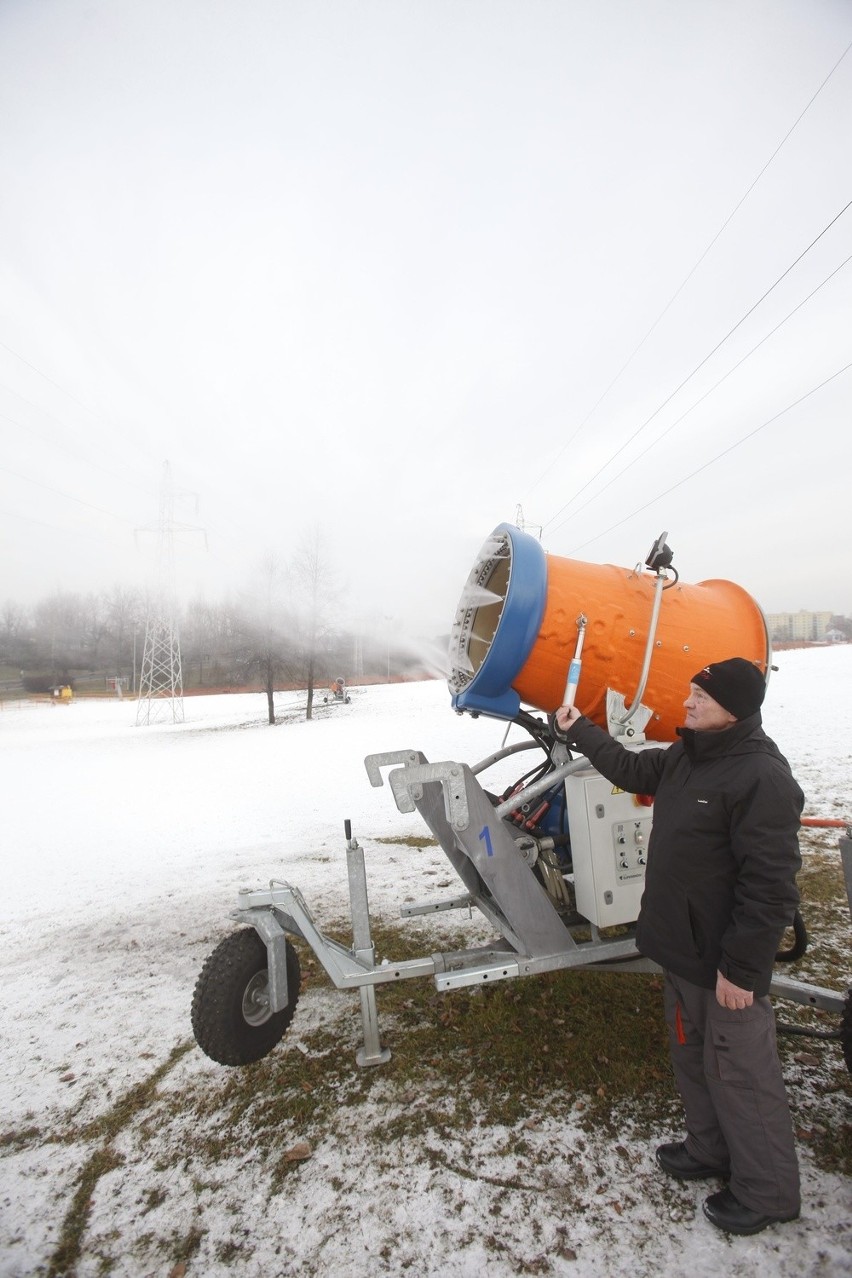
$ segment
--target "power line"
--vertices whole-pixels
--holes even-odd
[[[127,477],[118,471],[88,457],[80,450],[72,446],[65,441],[52,439],[31,425],[23,423],[5,413],[0,412],[0,417],[20,429],[34,436],[49,448],[61,450],[78,461],[81,465],[97,469],[124,484],[129,482],[141,492],[151,496],[151,488],[139,482],[128,481]],[[11,388],[4,387],[40,412],[44,411]],[[45,413],[49,420],[61,425],[52,414]]]
[[[91,409],[79,400],[73,394],[4,342],[0,341],[0,346],[15,358],[36,373],[70,399],[91,416],[96,416]]]
[[[835,72],[852,48],[852,42],[850,42],[761,169],[727,217],[655,320],[618,372],[563,446],[558,451],[545,469],[525,492],[524,497],[533,491],[567,450],[614,387],[658,326],[676,300],[770,166]]]
[[[831,220],[806,248],[786,269],[725,335],[680,383],[654,411],[590,478],[544,525],[546,530],[560,516],[647,427],[655,418],[728,340],[803,259],[827,232],[852,205],[850,200]]]
[[[115,545],[113,540],[106,534],[86,530],[63,527],[36,518],[32,516],[0,508],[0,514],[16,521],[23,521],[59,534],[64,537],[73,536],[101,542],[105,541]]]
[[[773,336],[809,301],[852,260],[851,254],[837,267],[808,295],[803,299],[772,329],[679,417],[620,471],[609,479],[605,484],[582,505],[565,518],[561,523],[551,530],[551,536],[585,510],[633,466],[650,452],[680,424],[697,407],[739,368],[763,345]]]
[[[41,488],[51,493],[122,522],[131,523],[126,518],[82,499],[15,471],[8,467],[0,465],[0,471]]]
[[[573,548],[568,554],[572,555],[598,540],[659,501],[732,452],[768,426],[809,398],[815,393],[852,368],[852,360],[826,379],[709,460],[643,505],[582,544]]]
[[[103,418],[66,388],[7,344],[0,340],[0,347],[6,351],[64,395],[79,407],[103,428],[110,432],[111,427]],[[126,437],[145,458],[152,459],[152,454],[131,435]],[[37,407],[23,395],[9,387],[5,388],[25,402]]]

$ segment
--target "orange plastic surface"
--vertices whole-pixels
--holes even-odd
[[[580,678],[574,702],[583,713],[605,728],[607,688],[622,694],[627,708],[633,704],[639,685],[654,602],[656,578],[651,574],[605,565],[597,565],[547,555],[547,598],[541,629],[528,659],[512,683],[522,702],[549,713],[563,703],[570,663],[576,651],[579,614],[587,617]],[[654,711],[644,733],[651,740],[672,741],[684,719],[683,705],[692,676],[706,664],[737,655],[755,662],[764,675],[772,655],[764,618],[758,604],[744,589],[727,580],[709,580],[693,586],[678,582],[663,590],[649,673],[641,703]]]

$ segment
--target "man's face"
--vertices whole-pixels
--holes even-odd
[[[690,683],[689,695],[683,704],[686,710],[685,726],[698,731],[720,731],[730,726],[737,721],[735,717],[694,683]]]

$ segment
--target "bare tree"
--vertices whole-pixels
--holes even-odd
[[[21,667],[26,661],[33,642],[31,626],[26,611],[10,600],[6,600],[0,613],[0,664],[7,664]]]
[[[312,718],[315,683],[319,674],[328,675],[327,658],[334,632],[334,607],[341,593],[336,576],[326,555],[324,542],[319,529],[315,526],[301,541],[294,556],[291,569],[298,645],[296,655],[299,668],[307,689],[306,720]]]
[[[119,584],[115,584],[111,591],[102,595],[102,608],[107,649],[106,661],[114,666],[114,675],[121,675],[133,666],[135,676],[135,664],[133,660],[133,636],[140,632],[144,635],[145,613],[144,600],[138,591],[126,589]]]
[[[34,609],[35,632],[38,638],[35,657],[50,673],[50,678],[55,682],[58,678],[69,679],[72,671],[92,664],[92,644],[97,642],[97,621],[89,598],[74,593],[59,590],[38,603]]]
[[[276,683],[287,677],[289,671],[285,598],[287,575],[275,555],[269,552],[262,562],[257,589],[252,598],[246,600],[240,624],[239,663],[243,676],[260,677],[267,699],[269,725],[275,724],[274,695]]]
[[[844,634],[848,640],[852,640],[852,619],[839,615],[833,615],[829,624],[829,629],[836,630]]]
[[[230,602],[211,603],[203,599],[195,599],[187,605],[181,629],[185,677],[194,663],[197,667],[197,682],[200,687],[211,681],[216,684],[232,680],[239,667],[239,651],[245,637],[243,622],[239,608]],[[249,610],[255,617],[256,607]]]

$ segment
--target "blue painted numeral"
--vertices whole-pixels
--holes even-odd
[[[489,826],[485,825],[479,835],[480,841],[484,841],[485,845],[486,855],[490,857],[493,856],[493,851]]]

